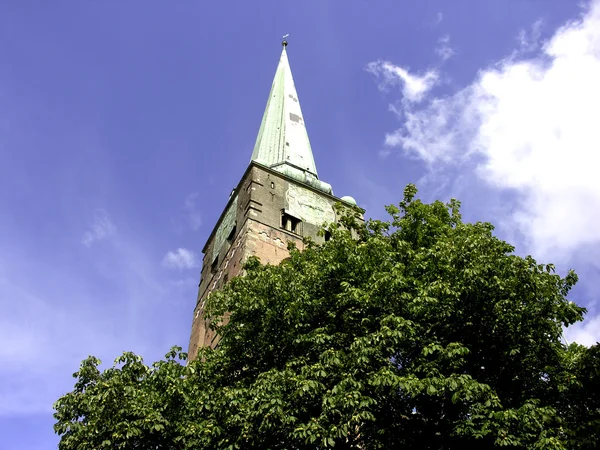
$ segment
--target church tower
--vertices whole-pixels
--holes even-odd
[[[219,339],[208,326],[210,318],[204,316],[204,308],[207,296],[232,278],[241,274],[243,264],[249,256],[257,256],[262,263],[277,264],[290,255],[287,250],[288,241],[295,242],[298,249],[303,249],[303,237],[310,237],[317,242],[325,239],[316,235],[323,224],[335,222],[337,218],[334,206],[338,201],[351,207],[357,205],[351,197],[334,197],[331,186],[319,179],[299,101],[286,52],[287,43],[284,39],[282,51],[249,165],[237,186],[231,193],[224,209],[202,251],[204,255],[197,301],[194,313],[188,353],[191,359],[195,358],[200,347],[214,347]]]

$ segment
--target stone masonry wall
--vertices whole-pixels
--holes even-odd
[[[200,347],[206,346],[215,347],[219,339],[209,327],[210,319],[204,315],[205,302],[209,294],[236,276],[242,275],[242,266],[249,256],[257,256],[263,264],[277,264],[290,255],[287,249],[288,241],[293,241],[299,249],[303,248],[302,237],[310,237],[317,242],[323,241],[323,237],[316,236],[323,223],[338,221],[333,206],[340,199],[312,189],[277,172],[253,163],[246,172],[235,191],[231,195],[227,206],[203,249],[204,256],[197,301],[194,313],[188,353],[191,359],[195,358]],[[294,230],[285,228],[285,216],[296,224]]]

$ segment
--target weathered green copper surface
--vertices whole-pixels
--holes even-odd
[[[330,186],[323,182],[319,182],[316,168],[298,97],[284,44],[279,63],[272,86],[252,156],[252,160],[285,173],[290,172],[297,172],[296,178],[300,177],[322,190],[331,190]]]
[[[285,201],[287,213],[306,222],[320,226],[326,223],[331,223],[335,222],[335,215],[333,207],[323,196],[310,190],[301,188],[291,184],[286,192],[286,197]]]
[[[236,225],[237,202],[238,198],[236,194],[236,196],[231,203],[215,235],[214,241],[213,252],[213,261],[218,257],[222,247],[225,241],[230,234],[233,229]]]

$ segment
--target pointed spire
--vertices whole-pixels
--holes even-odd
[[[252,160],[272,168],[323,190],[331,192],[331,188],[327,183],[319,182],[311,147],[291,71],[286,51],[287,44],[286,35],[283,40],[281,55],[259,131],[252,156]]]

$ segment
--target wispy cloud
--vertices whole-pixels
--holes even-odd
[[[517,37],[518,42],[519,46],[518,52],[523,53],[536,51],[540,48],[541,40],[541,33],[543,25],[543,20],[539,19],[531,26],[529,30],[524,29],[520,31]]]
[[[76,269],[65,271],[57,264],[48,272],[42,269],[49,261],[31,261],[27,255],[21,254],[17,250],[12,252],[12,262],[0,260],[0,303],[3,313],[0,318],[0,338],[5,344],[0,352],[0,416],[40,413],[49,413],[53,402],[73,384],[70,375],[76,370],[80,360],[91,353],[103,357],[107,355],[112,357],[124,350],[122,346],[130,344],[132,340],[127,337],[129,327],[118,326],[126,321],[130,327],[130,311],[132,298],[120,299],[119,313],[106,306],[111,300],[103,295],[103,289],[99,288],[92,292],[80,280],[85,279],[87,264],[80,264],[81,270]],[[37,274],[36,283],[32,284],[29,273],[24,275],[13,268],[18,267],[31,267]],[[152,295],[146,292],[145,299]]]
[[[445,35],[439,39],[437,45],[435,49],[436,54],[440,57],[442,61],[446,61],[455,55],[455,51],[450,45],[450,35]]]
[[[82,238],[82,242],[86,247],[90,247],[95,242],[106,238],[115,234],[116,232],[116,227],[111,220],[107,212],[102,209],[97,209],[94,213],[93,219],[90,225],[90,229],[85,232]]]
[[[183,248],[179,248],[174,251],[170,251],[165,255],[163,259],[162,264],[165,268],[172,269],[179,269],[179,270],[196,268],[200,266],[198,256],[193,251]]]
[[[440,24],[442,22],[443,18],[444,17],[442,12],[438,12],[434,20],[434,26],[436,26]]]
[[[386,136],[385,142],[388,147],[399,147],[405,152],[415,155],[433,167],[450,166],[461,162],[472,168],[477,178],[491,187],[516,193],[520,200],[509,218],[526,239],[529,249],[540,257],[568,255],[588,245],[600,245],[600,236],[597,225],[600,221],[600,178],[597,173],[600,162],[600,127],[596,124],[600,113],[600,90],[597,83],[600,78],[600,1],[594,1],[582,17],[561,27],[535,55],[517,57],[513,55],[481,71],[472,83],[453,95],[431,99],[426,104],[402,103],[404,122],[400,128]],[[407,79],[412,96],[420,99],[437,78],[431,75],[430,82],[416,82],[391,63],[377,63],[373,66],[388,79]]]
[[[380,89],[384,90],[391,86],[399,85],[401,89],[403,100],[409,103],[417,103],[423,100],[425,94],[433,88],[439,82],[439,77],[436,70],[429,70],[423,74],[410,73],[406,68],[399,66],[387,61],[377,61],[367,64],[367,70],[382,80],[379,85]]]
[[[193,231],[197,231],[201,227],[202,223],[202,217],[198,207],[197,202],[199,198],[199,194],[196,192],[188,195],[184,202],[183,208],[186,214],[186,219],[189,226]]]
[[[600,315],[589,317],[583,322],[579,322],[565,329],[565,336],[568,343],[575,342],[587,346],[592,346],[599,342],[600,342]]]

